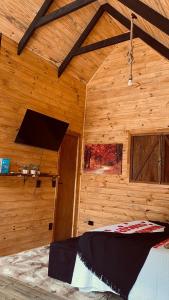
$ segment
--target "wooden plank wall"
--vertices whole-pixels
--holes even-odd
[[[135,60],[133,74],[134,72],[134,85],[130,87],[127,86],[128,81],[129,67],[127,61],[128,43],[126,42],[115,47],[111,54],[105,61],[87,86],[87,100],[85,130],[85,143],[123,143],[123,163],[121,176],[109,175],[96,175],[82,174],[81,181],[81,190],[79,220],[79,233],[93,228],[87,225],[88,220],[94,221],[94,227],[98,227],[114,223],[138,219],[169,220],[169,186],[165,185],[133,183],[129,183],[129,159],[130,137],[130,133],[139,133],[164,131],[169,132],[169,62],[160,56],[153,50],[138,39],[134,41],[134,54]]]
[[[0,151],[0,157],[7,157],[11,158],[11,170],[17,171],[20,165],[33,163],[34,164],[40,164],[40,168],[42,172],[46,172],[57,173],[57,161],[58,155],[56,152],[15,144],[14,141],[16,134],[27,108],[29,108],[70,123],[70,130],[80,133],[82,132],[84,111],[85,85],[67,75],[58,80],[55,66],[27,50],[20,56],[16,56],[17,45],[9,39],[3,36],[0,52]],[[28,179],[24,185],[22,178],[1,178],[0,179],[0,255],[6,255],[12,253],[50,243],[52,231],[48,231],[48,223],[53,222],[54,194],[54,190],[51,186],[51,181],[47,178],[43,180],[41,188],[36,189],[34,179]]]

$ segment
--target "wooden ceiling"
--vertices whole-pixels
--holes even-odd
[[[153,37],[162,43],[169,48],[169,36],[161,31],[151,24],[142,18],[138,15],[137,14],[137,19],[135,23],[141,28],[148,33]],[[169,1],[167,0],[141,0],[141,2],[142,2],[149,6],[161,14],[169,19]],[[119,11],[124,15],[129,18],[130,18],[132,11],[118,1],[111,0],[107,1],[115,8]],[[136,1],[138,0],[134,0]]]
[[[42,57],[54,63],[58,67],[64,59],[96,12],[101,5],[107,2],[128,18],[131,16],[131,10],[122,4],[117,0],[107,0],[109,1],[99,0],[91,4],[58,20],[52,22],[38,29],[31,38],[28,43],[27,47]],[[3,33],[17,42],[18,43],[45,0],[6,0],[1,2],[0,21],[0,26],[2,33]],[[88,82],[102,63],[108,54],[109,55],[113,48],[119,46],[109,46],[109,47],[85,54],[74,58],[66,71],[70,73],[74,76],[83,81]],[[128,31],[127,29],[106,13],[105,13],[98,22],[97,24],[86,40],[84,44],[88,44],[105,39]],[[169,36],[164,33],[138,15],[138,18],[136,22],[138,26],[169,48]],[[161,14],[168,18],[169,18],[169,0],[143,0],[141,1],[150,6]],[[49,12],[53,11],[67,4],[72,2],[72,0],[54,0],[54,1],[49,10]]]

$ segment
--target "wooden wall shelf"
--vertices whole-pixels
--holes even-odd
[[[24,179],[24,183],[25,183],[27,178],[35,178],[36,182],[36,187],[39,188],[40,188],[41,184],[42,181],[38,178],[46,177],[51,178],[52,182],[52,187],[55,187],[56,185],[56,179],[60,177],[59,176],[58,174],[42,173],[38,174],[33,174],[27,173],[29,174],[24,174],[20,172],[9,172],[11,173],[4,174],[0,174],[0,177],[22,177]]]
[[[16,176],[20,177],[21,176],[36,177],[59,177],[59,175],[55,174],[46,173],[34,174],[36,175],[32,174],[28,173],[29,174],[24,174],[20,172],[9,172],[11,173],[4,174],[0,174],[0,176]]]

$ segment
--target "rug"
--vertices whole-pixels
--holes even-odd
[[[0,276],[10,277],[26,284],[31,287],[37,287],[42,289],[50,293],[59,297],[64,297],[71,300],[92,300],[90,299],[97,300],[121,300],[121,298],[117,296],[110,293],[83,293],[79,292],[79,290],[72,287],[68,284],[52,278],[48,277],[48,270],[49,250],[49,246],[42,247],[26,251],[13,255],[2,257],[0,257]]]

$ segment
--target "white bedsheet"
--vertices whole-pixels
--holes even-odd
[[[155,249],[157,248],[152,248],[141,271],[140,272],[138,277],[134,285],[129,294],[129,300],[169,300],[169,249],[165,249],[163,245],[162,247]]]
[[[140,273],[134,285],[129,294],[129,300],[169,300],[169,250],[164,247],[169,241],[169,240],[155,248],[152,248]],[[81,260],[77,254],[73,276],[71,285],[74,287],[79,288],[81,291],[86,292],[96,291],[103,292],[107,291],[114,292],[113,290],[87,268]],[[106,226],[93,231],[117,231],[122,232],[127,234],[140,231],[140,230],[155,231],[153,232],[164,231],[163,227],[159,226],[151,222],[145,221],[135,221],[131,222],[121,224]]]

